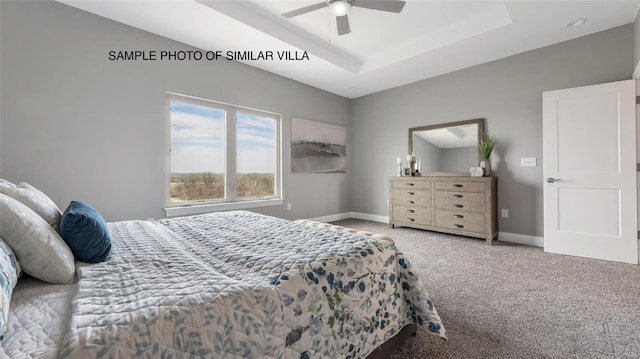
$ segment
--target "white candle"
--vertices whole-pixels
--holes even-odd
[[[401,157],[397,157],[397,164],[402,164],[402,158]]]
[[[413,156],[411,155],[407,155],[407,162],[409,163],[413,160]]]

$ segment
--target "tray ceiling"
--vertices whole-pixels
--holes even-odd
[[[326,7],[288,20],[281,13],[319,2],[302,0],[298,1],[264,0],[256,1],[194,0],[152,1],[58,0],[68,5],[153,33],[205,50],[228,52],[233,51],[274,52],[274,60],[241,61],[248,64],[348,98],[354,98],[575,38],[633,22],[640,5],[639,1],[408,1],[402,12],[398,14],[353,7],[350,12],[351,34],[337,36],[335,20]],[[277,51],[288,52],[299,59],[306,52],[308,59],[292,60],[278,60]],[[583,18],[589,20],[579,27],[567,27],[568,23]]]

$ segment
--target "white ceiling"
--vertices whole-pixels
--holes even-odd
[[[351,34],[337,36],[335,20],[326,8],[289,19],[282,18],[281,13],[321,1],[244,0],[240,1],[220,0],[127,1],[119,0],[57,0],[74,7],[205,50],[220,51],[225,54],[229,51],[273,52],[274,60],[242,61],[248,64],[348,98],[354,98],[575,38],[633,22],[640,6],[640,0],[628,1],[443,1],[409,0],[400,14],[353,7],[351,11]],[[277,51],[289,51],[301,58],[306,51],[309,60],[278,60]],[[583,26],[568,28],[566,24],[581,18],[589,19]]]

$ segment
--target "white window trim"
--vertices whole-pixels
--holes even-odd
[[[165,98],[165,146],[166,150],[165,163],[165,215],[168,217],[201,214],[210,212],[245,209],[282,205],[284,201],[282,182],[282,116],[276,113],[213,101],[205,99],[167,92]],[[170,103],[172,99],[203,106],[223,109],[226,113],[225,170],[225,199],[199,202],[187,204],[178,204],[170,202],[171,162],[171,114]],[[273,117],[276,121],[275,138],[276,149],[274,155],[276,156],[275,181],[274,185],[275,195],[264,199],[256,198],[235,198],[236,190],[235,186],[236,166],[235,154],[236,150],[236,112],[248,113],[253,115]],[[227,182],[230,178],[228,173],[233,173],[231,181]]]
[[[208,213],[219,211],[225,211],[247,209],[272,206],[278,206],[284,203],[284,198],[274,198],[276,199],[253,200],[230,202],[215,204],[208,204],[185,206],[181,206],[165,207],[165,213],[166,217],[184,216]]]

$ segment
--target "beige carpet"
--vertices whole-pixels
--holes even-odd
[[[357,220],[341,220],[334,224],[391,235],[399,248],[409,259],[427,289],[448,331],[449,341],[444,341],[421,330],[401,348],[392,358],[640,358],[640,266],[544,253],[543,249],[500,242],[490,247],[480,240],[406,228],[389,229],[386,224]]]

